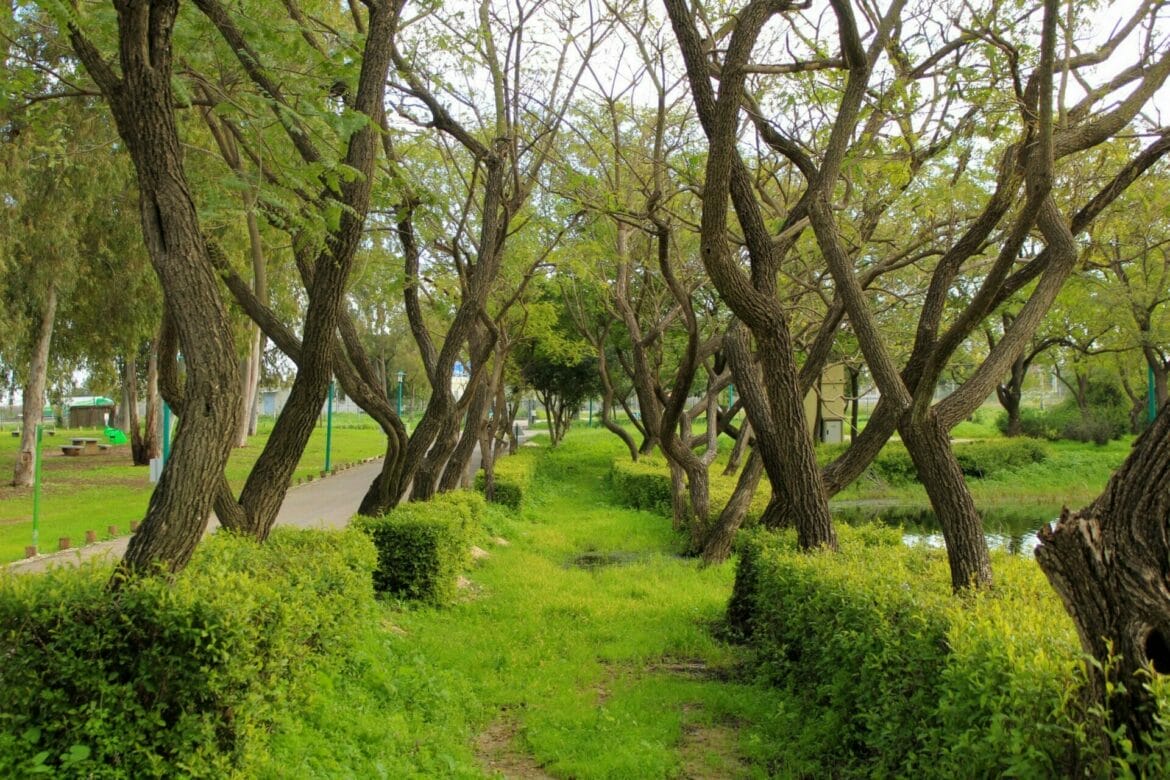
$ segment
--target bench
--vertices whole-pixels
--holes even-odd
[[[64,455],[70,457],[77,457],[81,455],[82,447],[75,445],[62,445],[61,449]]]
[[[107,451],[111,449],[111,445],[102,443],[104,444],[98,444],[98,450],[103,452]]]

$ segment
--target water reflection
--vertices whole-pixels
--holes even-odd
[[[847,524],[876,522],[903,530],[903,542],[912,546],[919,545],[941,549],[945,546],[936,517],[928,507],[916,506],[868,504],[839,506],[834,507],[834,518]],[[1037,531],[1045,524],[1059,517],[1060,507],[1029,506],[1025,507],[994,507],[982,510],[986,539],[990,548],[1006,550],[1009,554],[1031,556],[1038,542]]]

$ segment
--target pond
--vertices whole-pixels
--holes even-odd
[[[944,541],[936,517],[929,507],[918,505],[889,504],[878,502],[857,502],[832,506],[834,519],[847,524],[873,522],[902,528],[904,542],[909,545],[923,545],[940,548],[944,547]],[[981,509],[985,532],[989,547],[1004,550],[1012,554],[1031,556],[1037,544],[1037,532],[1044,524],[1055,521],[1061,512],[1060,506],[1038,504],[1029,506],[993,507]]]

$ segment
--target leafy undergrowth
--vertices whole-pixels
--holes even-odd
[[[444,611],[385,603],[380,624],[370,629],[359,658],[346,669],[322,674],[306,712],[292,713],[275,735],[269,758],[258,774],[265,777],[413,777],[758,777],[784,775],[785,734],[798,713],[780,691],[742,680],[739,651],[713,638],[712,631],[722,618],[734,576],[730,564],[706,569],[676,555],[678,541],[661,515],[615,507],[605,478],[617,444],[605,431],[574,431],[561,447],[542,458],[533,490],[518,517],[497,506],[489,508],[489,533],[498,543],[484,542],[491,554],[475,568],[459,602]]]

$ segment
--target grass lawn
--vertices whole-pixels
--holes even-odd
[[[560,448],[542,459],[535,488],[518,518],[494,507],[489,534],[507,539],[507,546],[484,541],[491,554],[473,571],[461,602],[446,611],[387,603],[380,626],[371,631],[362,661],[344,672],[322,673],[314,702],[278,728],[267,764],[258,774],[269,777],[442,777],[713,778],[784,776],[784,735],[795,710],[780,691],[740,679],[740,648],[723,644],[712,635],[730,596],[733,564],[707,568],[675,555],[680,543],[665,517],[615,506],[606,477],[612,458],[621,452],[621,444],[607,432],[574,428]]]
[[[103,438],[99,430],[59,429],[54,437],[45,437],[42,452],[42,490],[40,510],[40,550],[55,550],[58,537],[69,536],[75,547],[83,543],[87,529],[97,532],[99,539],[108,538],[107,526],[116,526],[119,534],[129,533],[129,522],[142,519],[153,488],[147,467],[132,466],[128,445],[116,446],[101,454],[66,458],[59,448],[75,436]],[[22,559],[25,546],[32,543],[33,488],[13,488],[10,483],[20,439],[6,433],[0,439],[0,472],[6,484],[0,485],[0,563]],[[385,453],[385,437],[362,415],[339,415],[333,430],[331,462],[334,466]],[[241,487],[266,440],[272,426],[270,421],[246,446],[233,451],[227,469],[227,477],[236,490]],[[323,424],[314,431],[293,480],[319,473],[324,468],[325,430]]]

